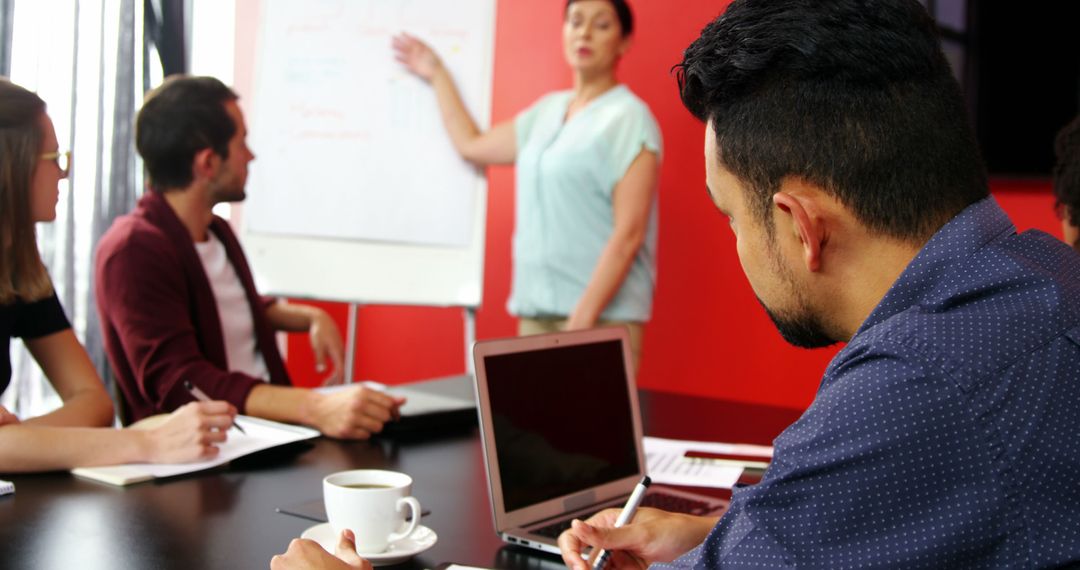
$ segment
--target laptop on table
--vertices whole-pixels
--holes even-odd
[[[621,507],[647,470],[642,445],[642,430],[628,332],[622,327],[607,328],[476,342],[473,349],[476,375],[476,390],[484,458],[496,532],[507,542],[558,554],[557,537],[575,517],[583,519],[604,508]],[[642,505],[701,515],[720,514],[728,503],[716,498],[653,485]]]

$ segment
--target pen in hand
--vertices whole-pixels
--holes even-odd
[[[631,521],[644,496],[647,489],[651,483],[651,479],[645,475],[632,492],[627,502],[614,523],[614,528],[618,528],[623,526]],[[610,556],[610,551],[606,550],[602,550],[596,554],[593,561],[592,570],[603,570]]]
[[[212,399],[189,381],[185,379],[184,383],[184,387],[198,400],[202,402],[210,402]],[[235,428],[243,434],[246,435],[246,431],[233,420],[231,427]]]

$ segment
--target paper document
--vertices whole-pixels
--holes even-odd
[[[687,452],[699,452],[756,457],[768,462],[772,455],[772,447],[765,446],[667,439],[645,436],[642,441],[647,461],[648,474],[656,483],[722,488],[731,488],[738,480],[744,469],[744,465],[734,462],[710,461],[695,460],[687,456]]]
[[[212,468],[255,452],[290,443],[318,437],[320,432],[310,428],[281,423],[242,415],[237,415],[235,421],[246,431],[246,435],[234,430],[229,431],[227,441],[219,445],[219,455],[211,460],[191,463],[173,464],[131,464],[101,467],[86,467],[73,469],[72,473],[77,476],[117,485],[124,485],[156,478],[170,477]]]
[[[475,402],[409,388],[408,384],[397,386],[388,386],[379,382],[369,380],[352,384],[346,384],[316,388],[315,390],[322,393],[332,393],[349,389],[358,384],[380,391],[393,396],[406,397],[406,402],[401,408],[402,417],[408,417],[450,411],[475,409]]]
[[[13,494],[15,491],[15,486],[13,482],[8,481],[4,480],[0,480],[0,496],[9,494]]]

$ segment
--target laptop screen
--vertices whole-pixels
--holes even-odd
[[[484,362],[505,511],[511,511],[637,474],[639,469],[630,397],[621,342],[617,339],[500,355],[486,355]]]

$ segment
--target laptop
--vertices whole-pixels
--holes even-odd
[[[476,393],[487,478],[496,532],[506,542],[558,554],[557,537],[574,518],[585,518],[607,507],[621,508],[646,471],[641,424],[628,332],[624,327],[615,327],[477,342],[473,348],[476,376]],[[668,510],[703,515],[720,514],[728,503],[724,500],[653,485],[642,504]]]

